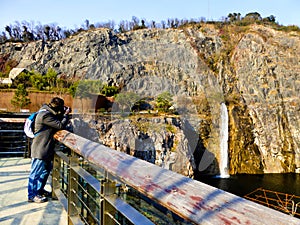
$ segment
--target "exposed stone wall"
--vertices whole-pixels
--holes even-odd
[[[97,141],[115,150],[124,152],[160,166],[164,168],[169,169],[182,174],[186,176],[193,177],[196,166],[194,162],[192,147],[186,135],[189,131],[185,124],[188,121],[183,121],[179,119],[165,117],[145,118],[137,116],[121,119],[103,117],[97,118],[91,115],[87,115],[83,117],[73,119],[73,132],[94,141]],[[93,133],[90,128],[93,128]]]
[[[300,102],[299,98],[300,84],[300,73],[299,58],[300,48],[299,35],[286,34],[265,28],[257,27],[253,27],[240,41],[236,47],[232,59],[232,64],[236,67],[237,86],[244,100],[248,110],[249,116],[252,121],[252,132],[255,138],[255,143],[258,147],[264,163],[264,172],[293,172],[299,168],[299,160],[300,142],[299,127],[300,115],[299,110]]]
[[[192,129],[198,135],[196,143],[191,143],[194,139],[180,129],[174,136],[166,133],[153,132],[139,136],[141,131],[127,121],[115,121],[111,123],[125,128],[116,133],[115,127],[109,130],[103,140],[108,145],[131,154],[138,149],[149,149],[151,156],[137,153],[149,160],[176,170],[190,176],[190,168],[212,173],[217,172],[217,166],[220,159],[219,123],[220,103],[225,102],[229,113],[229,152],[231,173],[300,172],[300,115],[299,111],[300,69],[299,63],[300,39],[299,33],[285,33],[261,26],[239,27],[218,27],[211,24],[180,29],[145,29],[116,35],[111,30],[101,29],[80,33],[68,39],[54,42],[34,42],[21,44],[7,43],[0,46],[0,55],[9,53],[10,58],[20,62],[18,66],[36,70],[42,73],[52,66],[60,75],[70,79],[77,78],[82,79],[89,78],[101,80],[106,83],[122,87],[122,91],[132,91],[142,96],[154,96],[166,90],[176,96],[175,106],[181,117],[187,119]],[[179,146],[193,146],[189,149],[182,147],[182,152],[171,151],[163,157],[171,160],[169,163],[158,157],[163,149],[161,145],[166,138]],[[190,151],[196,152],[197,157],[205,157],[210,160],[192,159]],[[182,154],[186,160],[174,162],[174,158]],[[211,165],[199,166],[205,160]],[[163,122],[152,120],[153,124]],[[227,34],[225,29],[232,29]],[[153,146],[148,140],[154,141]],[[196,117],[193,109],[197,111]]]

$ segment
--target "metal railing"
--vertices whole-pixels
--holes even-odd
[[[123,153],[116,151],[67,131],[60,131],[55,134],[55,138],[62,144],[67,147],[70,152],[58,151],[55,157],[53,175],[53,194],[61,201],[68,213],[69,224],[98,224],[102,225],[121,224],[164,224],[164,218],[159,216],[163,214],[167,217],[173,219],[173,222],[166,222],[165,224],[265,224],[299,224],[300,220],[290,216],[229,193],[194,180]],[[142,200],[162,213],[157,216],[147,213],[153,209],[141,210],[144,206]],[[132,192],[139,198],[131,200],[127,195]]]
[[[297,216],[299,219],[300,215],[300,197],[298,196],[293,195],[285,193],[263,189],[264,188],[257,188],[257,189],[250,193],[244,196],[246,198],[258,203],[266,206],[283,212],[292,216]]]
[[[93,170],[92,168],[84,169],[84,167],[90,167],[79,157],[74,155],[66,157],[65,153],[57,152],[54,162],[53,178],[53,190],[55,194],[62,203],[64,207],[68,212],[68,219],[69,224],[103,224],[107,225],[114,224],[142,224],[140,225],[154,224],[130,205],[120,198],[120,187],[115,178],[112,177],[104,171]]]
[[[18,156],[29,157],[30,155],[30,149],[31,141],[25,134],[23,130],[24,123],[25,119],[23,118],[11,118],[3,117],[5,118],[0,118],[0,157],[9,157],[14,156],[12,157]],[[24,117],[26,116],[25,114]]]

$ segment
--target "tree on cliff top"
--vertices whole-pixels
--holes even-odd
[[[134,105],[140,98],[136,93],[132,92],[123,92],[116,95],[115,99],[115,103],[116,101],[118,107],[120,108],[122,113],[124,113],[127,109],[127,112],[131,112]]]
[[[159,110],[157,111],[164,112],[168,112],[170,107],[172,106],[172,95],[168,92],[164,92],[160,94],[159,94],[156,99],[156,108]]]

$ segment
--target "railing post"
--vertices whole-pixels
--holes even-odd
[[[73,224],[71,217],[75,221],[80,219],[79,216],[78,208],[77,208],[79,204],[77,195],[79,194],[78,191],[78,176],[76,172],[71,168],[77,166],[78,166],[78,157],[74,155],[71,155],[69,158],[69,162],[68,181],[68,224]]]
[[[61,160],[55,153],[54,155],[53,163],[52,180],[52,199],[56,199],[57,197],[55,193],[55,190],[59,190],[60,188],[60,180],[59,182],[60,177],[61,165]]]
[[[108,175],[106,174],[101,186],[101,192],[102,200],[101,198],[102,221],[102,225],[116,225],[115,218],[117,212],[114,207],[105,200],[105,196],[107,196],[115,194],[116,189],[115,184],[116,183],[112,182],[108,179]]]

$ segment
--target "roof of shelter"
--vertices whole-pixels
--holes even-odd
[[[15,79],[19,74],[25,71],[27,71],[26,68],[14,68],[10,71],[9,76],[10,79]]]

